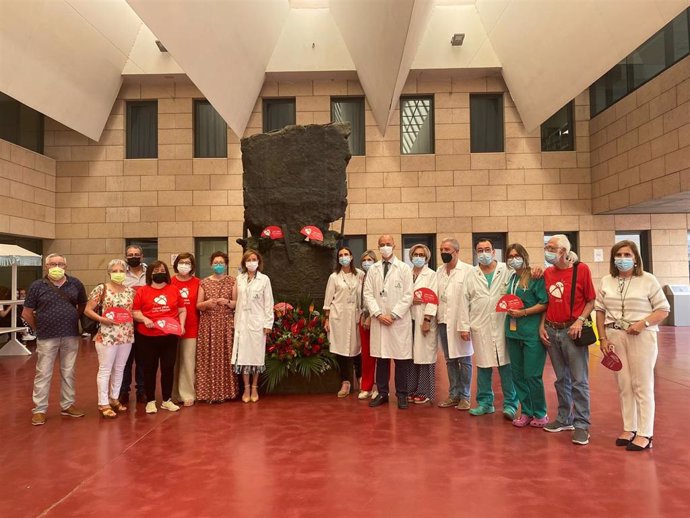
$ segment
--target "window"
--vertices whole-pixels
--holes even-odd
[[[412,246],[419,244],[422,244],[427,246],[431,252],[431,257],[428,264],[431,269],[436,269],[436,236],[433,234],[411,234],[402,236],[403,246],[403,261],[411,267],[413,267],[409,253]]]
[[[570,242],[571,246],[571,251],[575,252],[579,256],[578,247],[579,241],[578,236],[578,232],[570,231],[562,232],[564,231],[555,231],[551,232],[544,232],[544,247],[553,236],[558,234],[562,234],[566,236]],[[544,262],[545,266],[549,266],[548,263]]]
[[[615,235],[615,241],[616,243],[620,241],[627,240],[634,242],[637,246],[643,263],[643,267],[645,271],[652,272],[651,258],[650,253],[650,231],[617,231]],[[605,256],[605,260],[608,262],[610,256]]]
[[[366,235],[358,235],[354,236],[345,236],[342,240],[341,247],[345,247],[349,248],[352,252],[353,256],[353,264],[355,264],[357,268],[361,268],[361,263],[360,259],[362,254],[367,250],[367,240]]]
[[[354,98],[331,98],[331,120],[334,122],[349,122],[351,126],[351,133],[348,139],[351,155],[365,155],[365,113],[364,98],[360,97]]]
[[[590,88],[590,112],[593,117],[683,58],[690,53],[690,37],[689,16],[690,10],[686,9],[662,29],[655,34],[593,84]]]
[[[202,279],[214,273],[210,265],[210,257],[214,252],[219,251],[223,252],[227,254],[228,250],[228,241],[227,237],[206,237],[202,238],[195,238],[196,276]],[[228,272],[232,271],[232,266],[228,264]]]
[[[554,151],[574,151],[574,145],[573,102],[572,101],[557,112],[541,125],[541,149],[543,152]]]
[[[127,112],[126,159],[157,158],[157,147],[158,143],[157,136],[158,129],[157,124],[158,120],[157,105],[157,101],[136,101],[127,103]]]
[[[8,96],[0,92],[0,138],[7,141],[38,153],[43,153],[44,118],[42,114]]]
[[[158,243],[157,238],[131,238],[126,240],[126,247],[133,246],[138,246],[142,248],[143,254],[143,262],[148,265],[154,261],[158,260]],[[169,269],[172,271],[172,265],[168,264]]]
[[[434,116],[433,97],[429,96],[422,97],[400,97],[401,154],[432,154],[435,152],[434,145]]]
[[[0,234],[0,244],[15,245],[40,255],[43,255],[43,240],[39,239],[26,238],[5,234]],[[43,275],[41,266],[19,266],[17,272],[17,289],[28,289],[32,282],[41,278]],[[12,272],[12,268],[0,268],[0,287],[12,287],[12,282],[11,276]],[[55,250],[56,253],[65,253],[59,250]],[[69,262],[70,257],[68,253],[67,261]]]
[[[470,94],[470,144],[472,153],[495,152],[504,152],[504,139],[503,94]]]
[[[194,100],[194,158],[223,158],[227,157],[227,126],[224,120],[207,100]]]
[[[505,251],[507,244],[505,233],[472,233],[473,266],[478,264],[475,250],[477,242],[481,239],[488,239],[492,242],[495,253],[495,259],[500,262],[505,262]]]
[[[296,120],[295,98],[282,98],[278,99],[263,99],[263,133],[281,129],[289,125],[294,125]]]

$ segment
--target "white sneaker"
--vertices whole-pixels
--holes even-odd
[[[371,392],[369,391],[360,391],[358,395],[358,399],[361,400],[369,399],[371,396]]]
[[[158,409],[157,409],[155,401],[151,401],[146,404],[145,411],[148,414],[153,414],[157,413]]]
[[[173,412],[179,411],[180,407],[172,402],[172,400],[167,400],[161,404],[161,408]]]
[[[376,389],[374,389],[371,393],[371,399],[375,399],[379,394],[378,390]]]

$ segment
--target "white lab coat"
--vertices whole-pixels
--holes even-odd
[[[231,361],[232,365],[247,366],[262,366],[265,362],[266,337],[263,330],[273,328],[274,316],[274,301],[269,277],[257,271],[254,279],[248,283],[248,273],[243,273],[237,276],[237,302],[235,313],[234,341]]]
[[[392,257],[387,277],[384,282],[384,266],[382,260],[371,266],[367,274],[364,286],[364,298],[366,306],[372,316],[370,334],[370,344],[371,356],[379,358],[412,359],[412,331],[410,309],[412,303],[413,289],[412,269],[396,257]],[[398,318],[389,326],[382,325],[375,317],[381,314],[395,314]]]
[[[360,312],[359,301],[361,291],[361,280],[365,274],[357,269],[355,275],[342,272],[334,272],[329,276],[324,299],[324,310],[329,310],[329,323],[330,329],[328,336],[331,352],[342,356],[352,357],[358,355],[361,349],[357,326]]]
[[[472,356],[474,352],[472,341],[463,341],[457,332],[459,320],[459,310],[462,300],[462,291],[466,276],[472,269],[472,265],[458,261],[454,269],[447,276],[446,271],[446,265],[443,265],[436,271],[439,301],[437,316],[439,323],[445,323],[447,328],[449,359]],[[438,343],[439,347],[442,347],[439,334]]]
[[[462,292],[463,302],[460,306],[460,320],[457,331],[470,331],[475,351],[475,362],[478,367],[483,368],[497,367],[510,363],[505,340],[505,312],[496,312],[496,306],[500,298],[506,294],[508,281],[513,272],[505,263],[498,262],[495,271],[490,289],[485,276],[479,266],[473,267],[466,275]]]
[[[414,364],[435,364],[437,360],[437,324],[436,319],[437,305],[428,303],[424,304],[412,305],[410,310],[412,318],[415,324],[414,330],[413,351]],[[413,287],[413,293],[420,288],[426,288],[430,289],[438,295],[436,273],[425,264],[414,282]],[[430,330],[425,336],[422,330],[425,315],[431,317]]]

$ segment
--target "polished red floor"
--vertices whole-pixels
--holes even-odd
[[[105,421],[97,415],[95,385],[96,353],[85,344],[78,360],[78,404],[89,413],[82,419],[59,417],[58,371],[54,379],[47,425],[31,427],[31,393],[35,358],[0,358],[0,386],[4,392],[0,409],[0,516],[166,516],[318,517],[363,516],[374,517],[537,516],[688,517],[690,510],[690,329],[665,328],[660,337],[660,353],[656,371],[657,414],[654,450],[639,453],[627,452],[612,443],[622,427],[613,375],[599,364],[599,352],[591,350],[592,436],[589,446],[573,446],[568,433],[548,434],[536,429],[516,429],[498,414],[476,418],[458,410],[423,406],[399,412],[392,400],[388,407],[372,409],[352,396],[340,401],[334,396],[268,396],[256,404],[198,405],[173,414],[162,411],[152,416],[145,415],[142,406],[115,421]],[[546,376],[550,414],[556,414],[552,367],[547,365]],[[446,394],[445,366],[438,364],[440,396]]]

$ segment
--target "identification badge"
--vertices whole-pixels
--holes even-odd
[[[517,331],[517,320],[514,318],[510,318],[509,327],[510,331]]]
[[[447,303],[447,299],[446,295],[442,295],[440,299],[441,301],[445,303],[446,301]]]

